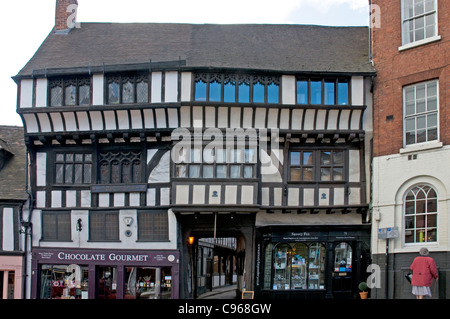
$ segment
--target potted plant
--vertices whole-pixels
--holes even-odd
[[[358,286],[358,287],[360,291],[360,295],[361,299],[367,299],[368,297],[368,286],[366,282],[361,282]]]

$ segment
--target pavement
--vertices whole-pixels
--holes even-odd
[[[236,296],[236,292],[237,286],[235,285],[229,285],[231,286],[219,287],[221,288],[216,288],[209,292],[207,292],[197,297],[197,299],[237,299]]]

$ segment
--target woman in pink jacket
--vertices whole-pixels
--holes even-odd
[[[430,288],[432,285],[433,277],[436,281],[438,276],[436,264],[432,258],[428,256],[429,252],[427,248],[421,248],[419,252],[420,256],[416,257],[410,267],[413,272],[411,283],[412,285],[412,292],[416,297],[418,299],[423,299],[424,296],[432,297]]]

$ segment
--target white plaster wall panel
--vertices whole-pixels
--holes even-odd
[[[48,82],[47,78],[43,78],[41,79],[37,79],[36,82],[36,95],[35,99],[36,107],[46,107],[47,105],[47,96],[48,86]]]
[[[196,127],[198,128],[203,127],[203,108],[201,107],[193,107],[192,110],[192,118],[193,124],[192,122],[192,127]]]
[[[116,119],[115,112],[113,111],[105,111],[104,113],[105,125],[105,129],[108,130],[116,130],[117,128],[116,123]]]
[[[99,197],[99,207],[109,207],[110,205],[110,194],[106,193],[100,193],[98,197]]]
[[[91,205],[91,192],[88,190],[82,190],[81,193],[81,207],[90,207]]]
[[[256,108],[255,113],[255,127],[258,128],[265,128],[266,124],[266,109],[264,108]]]
[[[360,151],[358,150],[350,150],[349,153],[349,181],[352,182],[360,182]]]
[[[282,204],[282,197],[283,192],[282,188],[274,188],[273,191],[274,195],[273,200],[274,198],[273,204],[276,206],[281,206]]]
[[[152,188],[148,188],[150,189],[147,189],[147,206],[155,206],[156,204],[156,189]]]
[[[157,109],[155,109],[155,113],[156,119],[157,128],[167,128],[166,117],[165,109],[161,108]]]
[[[53,128],[54,132],[60,132],[64,131],[64,128],[63,119],[60,113],[50,113],[51,120],[53,124]]]
[[[290,123],[290,110],[288,109],[282,109],[280,115],[280,129],[289,129]]]
[[[93,105],[103,105],[104,103],[104,78],[103,74],[94,74],[92,78],[92,101]]]
[[[351,80],[351,91],[352,105],[364,105],[364,77],[360,76],[353,76]]]
[[[162,91],[162,73],[160,72],[154,72],[152,73],[151,88],[151,102],[154,103],[158,103],[162,102],[162,95],[161,97]]]
[[[142,129],[143,127],[143,123],[142,119],[141,112],[140,110],[130,110],[131,124],[133,129]]]
[[[348,201],[349,205],[357,205],[361,204],[360,189],[360,188],[355,187],[351,187],[350,189],[349,187],[349,192]]]
[[[92,128],[90,128],[89,120],[87,112],[77,112],[76,114],[78,121],[79,130],[82,131],[88,131]]]
[[[342,110],[340,115],[339,122],[339,129],[342,130],[349,130],[349,119],[351,110]]]
[[[329,110],[328,116],[327,129],[330,130],[335,130],[338,128],[337,124],[338,120],[339,112],[338,110]]]
[[[270,108],[268,112],[268,115],[267,128],[271,128],[275,129],[278,128],[278,111],[280,111],[276,108]]]
[[[241,203],[242,205],[249,204],[254,204],[254,186],[250,185],[243,185],[241,188]]]
[[[175,71],[165,72],[165,102],[177,102],[178,100],[178,72]]]
[[[231,128],[240,128],[241,126],[241,108],[237,107],[231,107],[230,110],[230,124],[229,124]]]
[[[114,200],[113,198],[114,207],[124,207],[125,205],[125,194],[123,193],[115,193],[113,194]]]
[[[27,133],[35,133],[39,132],[39,128],[37,120],[34,114],[24,114],[22,115],[23,117],[25,122]]]
[[[119,129],[128,129],[130,128],[129,123],[130,123],[129,120],[128,111],[124,110],[118,110],[116,112],[117,114],[117,118]]]
[[[154,118],[153,109],[145,109],[143,110],[144,114],[144,118],[145,128],[150,129],[156,128],[155,127],[155,123]]]
[[[36,194],[36,207],[38,208],[42,208],[46,207],[46,192],[44,191],[37,191]]]
[[[322,130],[326,129],[325,126],[327,111],[325,110],[319,110],[317,111],[316,124],[316,130]]]
[[[41,132],[51,132],[52,130],[49,118],[47,113],[38,113],[37,116],[38,116]]]
[[[320,188],[319,191],[319,206],[329,206],[330,204],[330,200],[329,202],[330,196],[330,189],[328,188]]]
[[[77,126],[75,116],[76,115],[72,112],[64,112],[63,115],[65,122],[66,131],[73,132],[77,131]]]
[[[77,197],[77,191],[73,190],[69,190],[67,191],[66,192],[66,207],[76,207]]]
[[[3,235],[2,246],[0,246],[1,250],[6,251],[13,251],[14,249],[14,235],[15,231],[14,224],[14,212],[13,208],[5,207],[3,210],[3,220],[2,225],[3,228],[2,233]]]
[[[362,111],[360,110],[353,110],[351,117],[350,128],[350,129],[354,130],[358,130],[360,129],[361,117]]]
[[[178,128],[179,126],[178,110],[174,108],[168,108],[167,110],[168,118],[168,122],[169,128]]]
[[[299,199],[300,189],[298,188],[290,187],[288,193],[288,206],[298,206],[299,204]]]
[[[248,107],[245,107],[243,110],[243,127],[246,128],[252,128],[253,126],[253,109]]]
[[[312,189],[305,188],[303,191],[303,206],[314,206],[315,202],[315,191],[316,190]]]
[[[160,204],[161,206],[165,206],[170,205],[171,200],[170,199],[170,193],[171,189],[169,188],[161,188],[160,191]]]
[[[140,206],[140,193],[130,193],[129,196],[129,205],[133,207],[137,207]]]
[[[212,205],[216,204],[220,204],[221,196],[221,185],[211,185],[209,191],[209,204]],[[217,194],[217,196],[214,196],[212,195]]]
[[[262,201],[262,205],[267,206],[271,203],[269,203],[270,195],[270,189],[267,187],[263,187],[261,191]]]
[[[340,205],[344,205],[345,203],[345,188],[334,188],[333,200],[333,204],[337,206]]]
[[[226,185],[225,188],[225,204],[232,205],[238,204],[237,203],[237,185]]]
[[[36,152],[36,186],[45,186],[46,184],[46,171],[47,153],[42,152],[38,152],[37,154]]]
[[[20,86],[20,106],[21,108],[25,108],[32,107],[33,99],[33,80],[31,79],[25,79],[27,80],[22,80]]]
[[[161,158],[158,164],[152,171],[149,176],[148,182],[151,183],[166,183],[170,182],[170,151],[167,151]]]
[[[292,121],[291,125],[293,130],[302,130],[302,126],[303,116],[304,110],[300,109],[296,109],[292,110]]]
[[[52,191],[51,194],[51,207],[54,208],[61,208],[62,206],[62,192],[60,191]]]
[[[296,87],[295,89],[296,83],[295,76],[282,75],[282,86],[281,84],[282,89],[282,99],[281,99],[283,104],[288,104],[292,105],[296,103],[296,95],[295,97]]]
[[[313,110],[309,109],[305,111],[304,129],[305,130],[313,130],[314,128],[315,120],[315,116],[316,110]]]
[[[187,185],[176,185],[176,204],[188,204],[189,202],[189,186]]]
[[[192,108],[184,106],[180,108],[180,127],[189,127],[191,126],[190,122],[191,116],[190,117],[191,111],[190,113],[191,109]]]
[[[190,101],[191,99],[191,89],[192,73],[188,72],[182,72],[181,77],[181,101]]]
[[[219,107],[218,114],[218,128],[227,128],[228,126],[228,108],[226,107]]]
[[[91,111],[90,114],[92,126],[93,131],[94,130],[98,130],[100,131],[104,129],[103,120],[101,112],[97,111]]]
[[[193,204],[201,204],[201,205],[205,204],[205,185],[194,185],[193,188],[192,200]]]
[[[216,125],[216,108],[214,107],[205,107],[205,123],[204,127],[209,128],[214,128]]]

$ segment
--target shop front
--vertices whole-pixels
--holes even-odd
[[[256,284],[255,291],[256,296],[262,298],[281,299],[322,299],[329,298],[344,299],[353,298],[357,295],[359,282],[364,281],[367,276],[366,270],[370,262],[369,242],[370,238],[370,226],[360,225],[356,226],[304,226],[286,227],[278,226],[257,228],[256,246],[257,250],[255,280]]]
[[[149,251],[141,250],[137,251],[101,250],[48,249],[37,248],[33,250],[32,299],[177,299],[179,295],[178,287],[179,283],[179,251]]]

